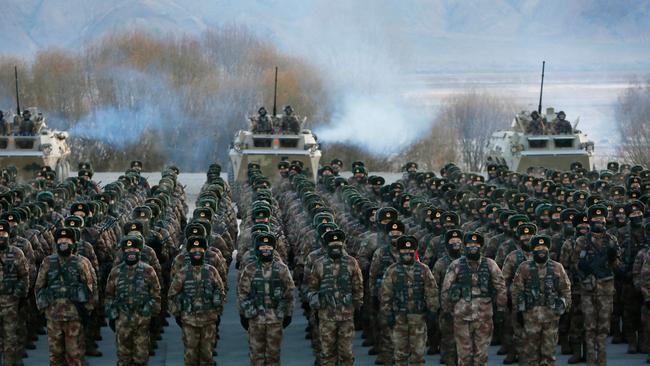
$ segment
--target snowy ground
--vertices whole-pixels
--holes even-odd
[[[221,323],[217,362],[221,365],[249,365],[247,337],[239,322],[239,318],[235,305],[235,271],[232,267],[228,278],[230,290]],[[296,306],[293,322],[286,330],[282,346],[282,365],[295,366],[307,366],[314,363],[309,341],[304,339],[306,322],[300,311],[300,307]],[[180,329],[171,318],[170,326],[166,328],[156,354],[150,360],[149,365],[156,366],[171,365],[183,365],[183,347]],[[99,342],[100,350],[104,353],[104,357],[87,359],[89,365],[100,366],[116,365],[116,355],[114,333],[106,326],[102,330],[103,340]],[[609,345],[608,350],[608,364],[616,366],[640,365],[645,363],[645,354],[632,355],[626,355],[626,345]],[[193,205],[204,179],[205,174],[181,174],[179,181],[187,186],[188,202]],[[30,351],[28,358],[24,360],[25,365],[48,365],[46,336],[40,336],[36,350]],[[360,346],[362,341],[358,332],[354,342],[355,365],[373,365],[375,359],[367,355],[367,349]],[[105,184],[117,178],[120,174],[112,173],[96,173],[95,179]],[[490,352],[490,365],[501,365],[503,356],[496,356],[496,347],[491,347]],[[427,356],[427,364],[438,364],[439,356]],[[151,183],[154,184],[161,175],[145,173]],[[558,356],[558,365],[565,365],[569,356]]]

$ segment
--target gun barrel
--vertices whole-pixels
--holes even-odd
[[[545,61],[543,61],[542,71],[541,80],[540,95],[538,109],[538,113],[540,113],[541,115],[542,109],[542,97],[543,93],[544,77],[545,65]]]
[[[17,66],[14,66],[15,76],[15,83],[16,103],[17,105],[16,112],[19,116],[21,113],[20,103],[19,94],[19,88],[18,77]]]

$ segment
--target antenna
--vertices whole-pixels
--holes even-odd
[[[15,86],[16,100],[17,108],[16,110],[18,115],[21,115],[20,101],[19,98],[19,90],[18,77],[17,66],[14,66],[15,76]]]
[[[275,70],[275,75],[274,90],[273,109],[273,117],[275,117],[277,113],[276,109],[277,93],[277,84],[278,68],[276,65]]]
[[[541,82],[540,95],[539,99],[538,112],[541,116],[542,108],[542,97],[543,93],[544,77],[545,65],[545,61],[543,61],[542,71]]]

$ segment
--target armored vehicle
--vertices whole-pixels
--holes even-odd
[[[68,177],[70,170],[69,160],[70,149],[67,143],[68,133],[48,128],[43,117],[31,108],[31,115],[36,115],[34,130],[28,133],[18,133],[19,126],[14,127],[15,133],[5,130],[5,134],[0,135],[0,167],[16,166],[17,172],[17,179],[22,180],[32,179],[37,171],[43,166],[48,166],[55,171],[59,182]],[[14,118],[14,125],[20,122],[21,118]]]
[[[297,134],[263,133],[257,133],[252,130],[241,130],[236,133],[229,152],[231,164],[229,171],[229,181],[236,183],[246,182],[247,178],[248,163],[257,163],[266,177],[272,180],[276,180],[280,178],[277,167],[279,161],[301,161],[304,165],[304,173],[316,181],[319,162],[321,155],[316,135],[307,129],[303,129]]]
[[[515,116],[510,130],[501,130],[493,133],[488,143],[487,163],[494,163],[507,166],[510,170],[518,172],[525,172],[530,168],[545,167],[543,168],[565,171],[570,170],[571,163],[578,162],[584,167],[590,170],[593,165],[594,142],[588,140],[587,135],[576,129],[577,123],[566,133],[558,134],[553,127],[557,120],[557,115],[553,108],[547,108],[546,113],[540,115],[543,125],[542,132],[532,133],[528,127],[532,119],[528,113],[522,112]]]

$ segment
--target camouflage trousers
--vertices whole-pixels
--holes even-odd
[[[310,325],[310,329],[311,341],[313,352],[315,356],[315,364],[319,365],[322,353],[320,336],[319,335],[319,323],[318,314],[317,310],[309,309],[309,313],[308,320]]]
[[[396,321],[392,331],[392,336],[394,351],[393,361],[395,366],[418,365],[424,365],[425,362],[424,357],[426,351],[427,341],[427,327],[424,315],[420,314],[411,314],[407,315],[400,315],[396,316]]]
[[[457,355],[456,346],[454,335],[454,322],[453,317],[450,313],[444,314],[442,312],[439,318],[440,342],[440,349],[441,357],[447,366],[456,366]]]
[[[352,319],[344,321],[336,321],[326,320],[321,318],[319,321],[320,348],[321,347],[320,365],[325,366],[339,366],[353,365],[354,359],[352,348],[352,340],[355,334],[354,323]]]
[[[540,322],[535,319],[529,319],[524,313],[524,330],[525,334],[522,342],[522,346],[519,350],[519,361],[520,366],[550,366],[555,365],[555,359],[556,347],[558,340],[558,330],[559,316],[552,319],[547,319],[543,322]]]
[[[517,311],[512,310],[504,317],[503,326],[503,344],[509,353],[513,354],[518,355],[520,350],[522,346],[524,335],[524,330],[521,325],[517,321]]]
[[[585,336],[584,334],[586,359],[588,365],[606,365],[606,339],[609,332],[610,322],[610,318],[613,308],[613,296],[607,296],[587,295],[583,294],[581,297],[581,306],[585,321],[584,322]]]
[[[480,366],[487,365],[488,359],[488,349],[491,342],[493,327],[493,323],[490,318],[486,318],[473,321],[466,321],[455,317],[454,322],[454,334],[457,347],[458,361],[458,366]]]
[[[20,342],[17,335],[18,321],[18,306],[0,307],[0,329],[2,340],[2,356],[0,364],[4,366],[16,366],[21,364],[22,355],[18,353],[20,349]]]
[[[251,366],[280,366],[280,349],[283,335],[282,322],[267,323],[250,321],[248,330],[249,338],[249,357]]]
[[[650,310],[647,306],[643,306],[641,310],[642,316],[643,331],[642,332],[641,343],[640,347],[642,351],[647,353],[650,348]],[[650,354],[649,357],[650,359]]]
[[[581,302],[581,296],[576,293],[572,293],[572,305],[570,309],[569,315],[570,319],[570,326],[568,332],[569,341],[573,347],[581,347],[584,339],[584,319],[582,311]]]
[[[82,366],[84,358],[83,357],[84,351],[82,335],[82,326],[80,320],[62,321],[48,320],[47,325],[48,346],[50,366]]]
[[[216,323],[209,323],[202,327],[195,327],[188,324],[183,324],[182,331],[183,342],[185,347],[184,356],[184,366],[213,366],[214,362],[212,353],[216,339]]]
[[[642,336],[641,308],[643,301],[641,292],[634,287],[632,283],[623,283],[622,288],[621,298],[623,306],[623,334],[628,343],[635,346],[639,343],[638,337]]]
[[[146,365],[149,358],[149,343],[150,334],[149,330],[150,322],[150,318],[138,317],[129,321],[124,316],[120,315],[116,322],[116,341],[118,364],[119,366],[136,365]]]

